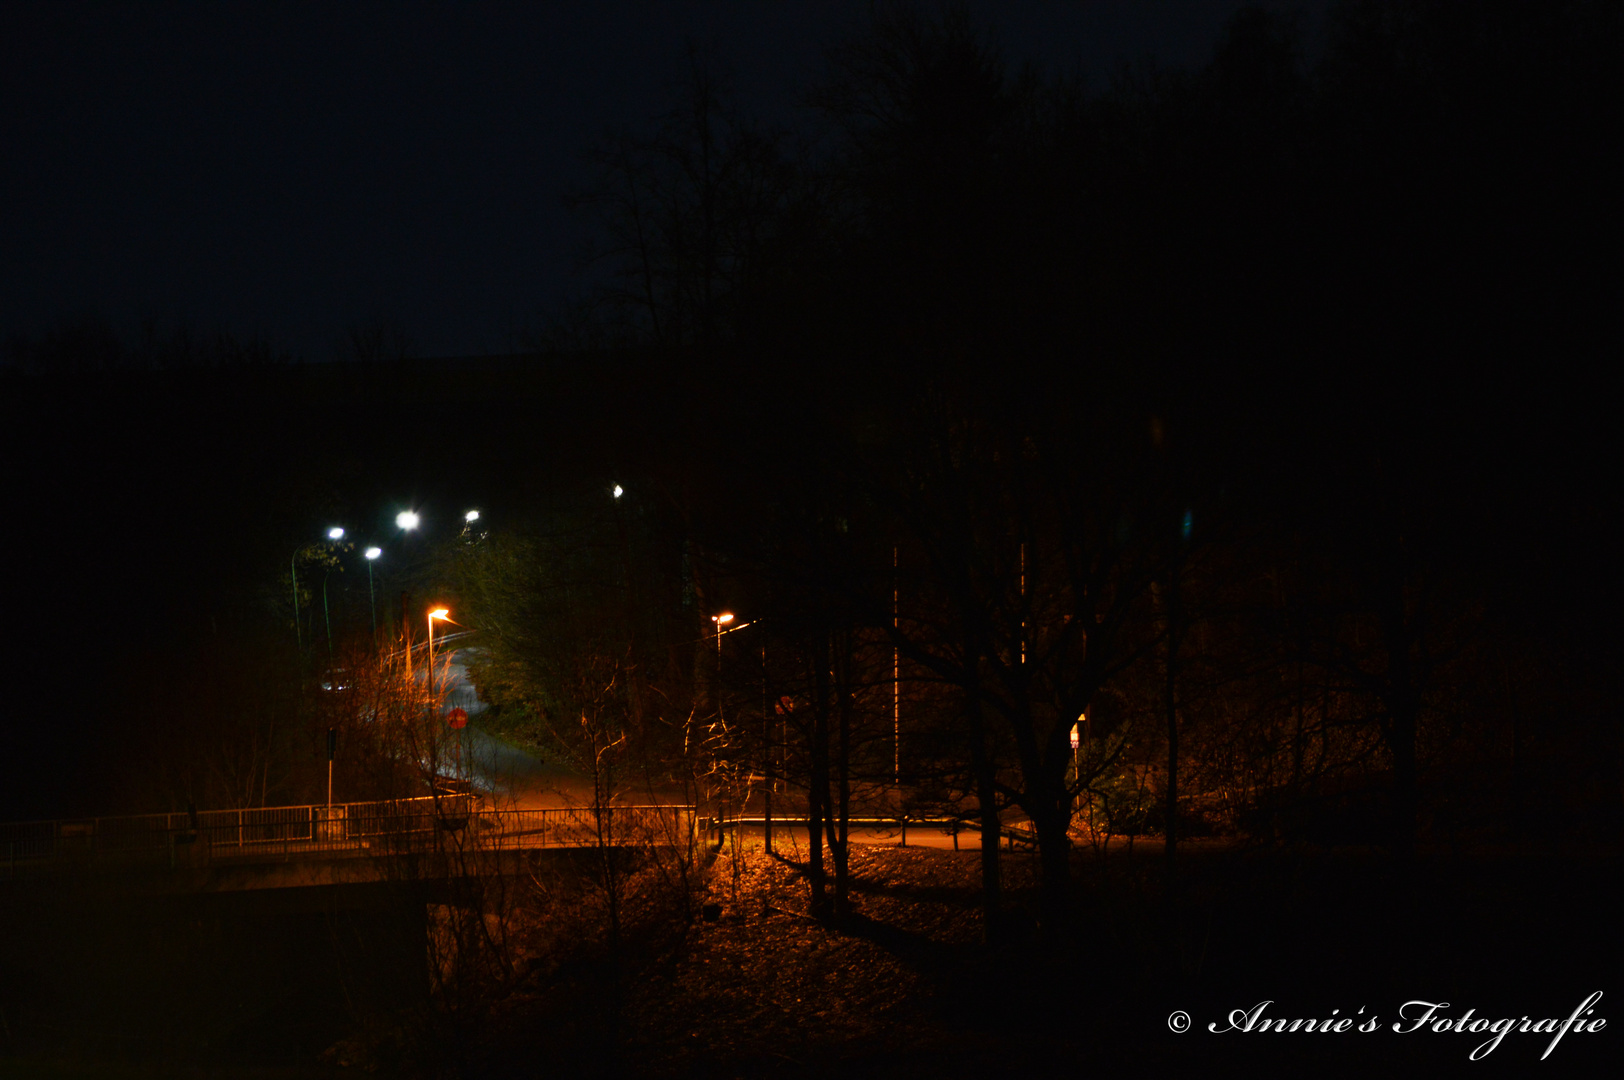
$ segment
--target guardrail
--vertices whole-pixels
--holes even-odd
[[[0,874],[14,877],[29,870],[77,866],[196,865],[220,862],[276,862],[347,855],[386,855],[445,850],[448,846],[506,850],[521,848],[690,844],[694,838],[696,819],[693,807],[673,805],[591,807],[532,810],[485,810],[478,795],[461,794],[374,802],[41,821],[0,824]]]
[[[956,837],[961,833],[981,834],[982,828],[979,819],[971,817],[919,817],[904,814],[887,816],[851,816],[846,820],[849,828],[890,830],[899,834],[905,846],[909,828],[919,830],[935,830]],[[764,828],[769,822],[764,816],[728,816],[702,819],[701,830],[707,837],[719,838],[724,831],[741,827]],[[997,838],[1012,846],[1036,847],[1036,835],[1030,822],[1023,820],[1000,823]],[[775,816],[770,821],[777,828],[806,828],[810,824],[806,816]]]

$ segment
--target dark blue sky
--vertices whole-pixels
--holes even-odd
[[[0,7],[0,335],[38,335],[63,318],[96,313],[127,329],[142,317],[264,335],[316,360],[333,356],[347,327],[379,320],[399,326],[423,355],[502,351],[572,288],[579,228],[562,207],[560,194],[583,174],[579,154],[594,136],[616,125],[640,125],[663,109],[693,41],[731,71],[740,102],[757,115],[790,120],[795,94],[820,74],[822,47],[862,24],[868,5],[858,2],[686,3],[627,0],[538,4],[415,4],[397,1],[349,4],[6,4]],[[1121,60],[1151,58],[1168,67],[1201,63],[1237,2],[1230,0],[1055,0],[967,4],[1011,59],[1087,74],[1097,86]],[[1323,0],[1297,6],[1314,34]]]

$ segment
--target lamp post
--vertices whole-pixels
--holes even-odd
[[[296,566],[296,560],[299,549],[296,549],[290,557],[290,577],[293,595],[293,606],[296,635],[296,642],[302,670],[302,631],[299,623],[298,592]]]
[[[428,630],[426,684],[432,707],[434,670],[434,645],[433,641],[434,625],[436,621],[449,620],[449,613],[448,609],[441,607],[430,610],[427,614],[427,624]]]
[[[1069,735],[1070,746],[1072,754],[1072,782],[1075,784],[1080,782],[1080,774],[1079,751],[1081,739],[1080,734],[1080,728],[1083,721],[1082,715],[1078,721],[1072,725]],[[1075,796],[1072,801],[1072,809],[1074,813],[1077,805]]]
[[[734,614],[725,612],[711,617],[716,629],[716,636],[718,652],[718,674],[720,674],[721,655],[722,657],[720,638],[723,626],[734,620]]]
[[[373,582],[373,562],[382,555],[381,548],[374,546],[366,549],[364,553],[367,560],[367,564],[369,580],[369,603],[371,608],[372,630],[376,644],[376,617],[375,594]]]
[[[713,697],[717,712],[717,721],[726,735],[726,727],[723,717],[721,685],[722,675],[722,651],[721,636],[725,625],[733,621],[734,615],[729,612],[724,612],[710,617],[715,627],[718,661],[715,682],[713,686]],[[717,850],[720,851],[722,842],[722,831],[718,817]],[[716,770],[717,761],[713,747],[712,755],[712,772]],[[725,786],[722,791],[728,791]],[[719,807],[719,811],[725,808]]]
[[[438,607],[430,610],[427,614],[427,660],[426,683],[430,709],[434,708],[433,688],[434,670],[433,635],[435,622],[439,620],[449,620],[449,610],[443,607]],[[460,767],[460,744],[459,744],[458,762]],[[437,727],[430,729],[437,731]]]
[[[402,590],[399,599],[399,616],[401,632],[405,647],[408,671],[411,669],[411,644],[410,635],[411,623],[408,612],[409,606],[407,590]],[[420,518],[415,511],[408,509],[398,512],[395,518],[396,527],[403,533],[408,533],[418,528]],[[402,536],[401,541],[404,546],[406,537]]]
[[[327,595],[327,574],[324,574],[323,585],[323,605],[327,644],[327,650],[329,654],[329,670],[331,670],[334,662],[333,657],[330,617]],[[328,529],[327,536],[328,540],[335,543],[342,540],[345,535],[345,530],[339,526]]]
[[[428,662],[428,686],[431,697],[433,692],[432,685],[434,659],[433,652],[433,634],[435,621],[448,620],[449,616],[449,610],[442,607],[430,610],[427,614],[428,634],[427,648]]]
[[[715,622],[716,626],[716,715],[721,716],[721,629],[732,621],[732,611],[725,611],[717,616],[711,616],[711,622]]]

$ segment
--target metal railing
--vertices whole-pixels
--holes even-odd
[[[484,809],[478,795],[460,794],[385,801],[7,823],[0,823],[0,876],[15,876],[28,870],[78,866],[203,865],[219,862],[278,862],[349,855],[387,855],[474,847],[492,850],[588,846],[687,845],[693,842],[697,819],[693,807],[676,805],[588,807],[533,810]]]
[[[909,830],[936,832],[956,838],[962,834],[972,834],[979,839],[982,833],[981,823],[977,817],[917,816],[904,813],[888,815],[851,815],[846,820],[849,828],[887,832],[899,836],[905,846]],[[698,827],[707,840],[718,844],[723,833],[729,830],[744,828],[765,828],[769,820],[760,814],[700,818]],[[1028,820],[1023,819],[1001,822],[995,839],[1008,845],[1012,848],[1019,846],[1035,849],[1037,841],[1034,825]],[[771,820],[772,826],[782,829],[805,829],[810,825],[805,813],[776,815]]]

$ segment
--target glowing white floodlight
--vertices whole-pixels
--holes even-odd
[[[328,538],[335,541],[343,538],[345,534],[345,530],[340,527],[332,527],[327,534]]]
[[[612,493],[614,498],[619,499],[623,494],[623,488],[618,484],[614,486]]]
[[[370,560],[374,560],[381,556],[382,552],[380,548],[376,547],[368,547],[364,553],[366,558]]]
[[[471,523],[478,520],[480,516],[480,512],[477,510],[468,510],[465,515],[465,521]]]
[[[399,513],[395,519],[397,527],[406,530],[411,530],[416,528],[419,523],[419,516],[414,512],[407,510]]]

